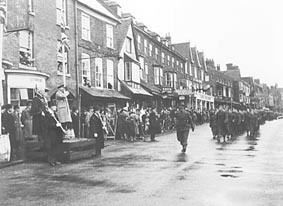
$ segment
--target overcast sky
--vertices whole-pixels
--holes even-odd
[[[200,51],[204,51],[206,57],[214,59],[216,63],[221,65],[221,70],[226,70],[226,63],[232,63],[240,67],[242,76],[252,76],[259,79],[263,82],[273,86],[276,82],[281,87],[283,87],[283,0],[141,0],[115,0],[121,5],[123,13],[129,12],[135,16],[137,21],[142,22],[151,30],[156,32],[163,36],[167,33],[171,34],[173,43],[187,42],[190,41],[192,46],[196,46]]]

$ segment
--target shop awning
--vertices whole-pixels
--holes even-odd
[[[135,95],[139,95],[152,96],[152,95],[141,87],[137,88],[132,87],[125,82],[124,81],[120,81],[122,85],[123,86],[133,94]]]
[[[102,89],[92,88],[80,86],[80,89],[84,91],[90,95],[94,97],[105,98],[107,98],[122,99],[126,100],[131,99],[121,94],[117,91],[108,89]]]
[[[161,96],[161,90],[157,87],[151,84],[144,82],[146,81],[141,80],[141,84],[140,84],[144,89],[148,91],[152,94],[154,95]]]

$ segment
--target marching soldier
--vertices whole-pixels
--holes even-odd
[[[190,113],[184,110],[184,105],[181,105],[180,107],[180,111],[177,113],[176,118],[177,122],[176,123],[177,135],[177,139],[180,143],[182,146],[182,152],[184,153],[186,152],[188,137],[190,129],[191,127],[193,132],[194,130],[194,124],[191,116]]]

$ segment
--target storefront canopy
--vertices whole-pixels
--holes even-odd
[[[151,84],[144,82],[146,81],[141,81],[141,84],[140,85],[146,90],[150,92],[150,93],[154,95],[161,96],[161,90],[157,87]]]
[[[120,81],[122,86],[124,87],[132,93],[132,94],[137,95],[152,96],[152,95],[141,87],[137,88],[132,87],[125,82],[124,81]]]
[[[129,98],[121,94],[117,91],[108,89],[102,89],[92,88],[80,86],[80,89],[84,91],[90,95],[94,97],[103,98],[107,98],[128,100]]]

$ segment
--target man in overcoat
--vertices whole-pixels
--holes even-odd
[[[48,107],[50,108],[45,111],[45,126],[46,128],[45,137],[44,137],[47,155],[47,160],[51,166],[54,166],[61,163],[57,160],[59,160],[60,148],[61,143],[62,145],[63,140],[63,136],[64,132],[63,132],[61,124],[56,114],[56,104],[53,100],[51,103],[50,101]]]
[[[185,105],[181,105],[180,107],[180,111],[176,114],[176,125],[177,135],[177,139],[180,143],[182,146],[182,152],[185,153],[186,151],[188,139],[190,128],[194,131],[194,124],[191,116],[189,112],[185,111],[184,106]]]
[[[103,125],[100,113],[100,110],[98,106],[95,106],[94,108],[94,112],[90,119],[90,133],[89,131],[90,138],[94,138],[96,140],[95,145],[95,156],[101,156],[101,151],[104,147],[104,140],[103,129]]]
[[[57,115],[59,120],[62,124],[65,129],[67,129],[68,126],[67,125],[72,122],[71,113],[69,106],[68,100],[67,98],[69,94],[69,93],[63,85],[62,85],[58,87],[58,92],[57,90],[55,97],[56,95],[57,111]]]

